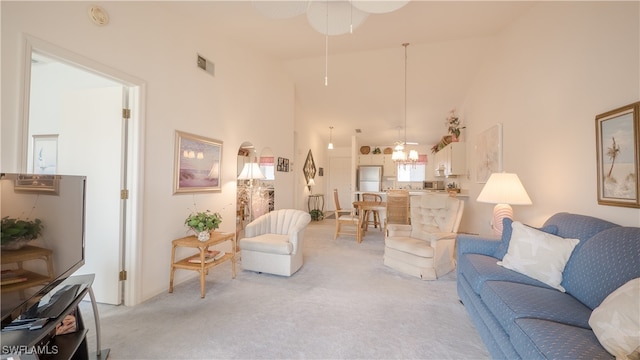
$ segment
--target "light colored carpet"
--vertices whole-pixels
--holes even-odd
[[[311,223],[306,231],[304,248],[305,262],[302,268],[290,278],[244,271],[238,266],[236,279],[230,279],[230,261],[212,269],[207,277],[205,300],[200,298],[197,278],[175,286],[173,294],[162,294],[134,307],[99,305],[102,327],[102,348],[111,348],[110,359],[488,359],[489,355],[464,308],[457,299],[455,271],[436,281],[423,281],[400,273],[383,265],[382,260],[384,243],[382,233],[377,230],[369,231],[361,244],[357,244],[354,237],[342,236],[333,241],[334,219]],[[90,352],[96,349],[90,305],[83,304],[83,313],[90,331],[89,342]]]

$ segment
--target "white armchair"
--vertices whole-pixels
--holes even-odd
[[[238,242],[241,252],[241,265],[243,269],[253,271],[285,276],[289,276],[299,270],[303,264],[303,248],[304,232],[311,219],[310,215],[304,211],[293,209],[281,209],[270,212],[259,217],[247,225],[245,229],[245,237]]]
[[[428,194],[419,196],[412,196],[410,202],[410,217],[411,225],[391,224],[387,225],[387,233],[385,239],[384,264],[401,272],[418,277],[424,280],[433,280],[455,269],[455,238],[461,219],[465,203],[459,199],[443,194]]]

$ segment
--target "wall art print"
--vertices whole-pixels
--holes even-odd
[[[596,116],[597,174],[597,192],[598,204],[607,205],[640,208],[640,177],[638,173],[640,165],[640,122],[639,117],[640,101]]]
[[[179,131],[176,131],[175,138],[174,188],[174,194],[179,193],[210,192],[221,191],[221,170],[222,148],[222,141],[215,140],[200,136]]]
[[[476,165],[475,163],[476,182],[481,183],[486,183],[491,174],[495,172],[502,172],[502,145],[503,141],[502,136],[502,124],[498,123],[478,135],[476,145]]]

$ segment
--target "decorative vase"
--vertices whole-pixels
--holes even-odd
[[[454,133],[452,135],[451,141],[454,142],[459,142],[459,140],[458,136]]]
[[[198,232],[197,237],[199,241],[204,242],[210,239],[210,232],[208,231],[200,231],[202,232]]]

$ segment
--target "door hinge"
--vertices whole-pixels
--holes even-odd
[[[123,119],[130,119],[130,109],[123,108],[122,111],[122,115]]]
[[[119,279],[120,281],[124,281],[127,280],[127,274],[126,270],[123,270],[119,272]]]
[[[129,193],[127,189],[123,189],[122,191],[121,189],[121,195],[120,195],[122,200],[128,199]]]

